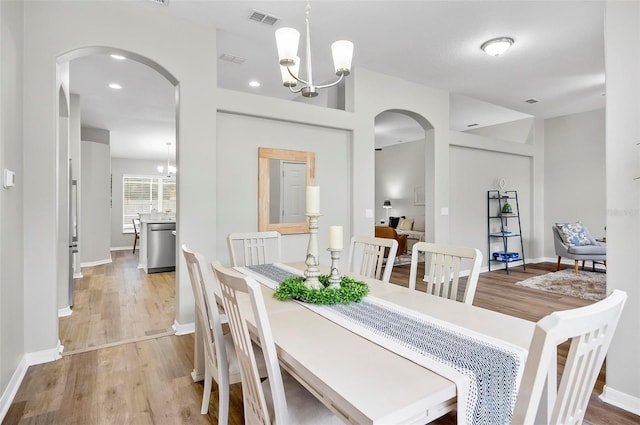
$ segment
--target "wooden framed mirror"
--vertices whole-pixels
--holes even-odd
[[[283,234],[289,234],[308,233],[308,222],[305,214],[306,204],[306,186],[315,184],[315,153],[311,152],[259,147],[258,176],[258,231],[265,231],[275,230]]]

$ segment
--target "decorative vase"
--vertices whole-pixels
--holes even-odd
[[[501,212],[507,214],[512,213],[512,208],[510,204],[505,199],[505,203],[503,204]]]

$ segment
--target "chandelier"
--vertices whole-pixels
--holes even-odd
[[[300,34],[296,29],[287,27],[278,29],[275,33],[282,78],[284,87],[288,87],[294,93],[300,93],[305,97],[313,97],[317,96],[320,89],[331,87],[341,82],[344,77],[350,74],[351,65],[353,53],[353,43],[346,40],[340,40],[333,43],[331,47],[335,71],[339,78],[335,81],[331,83],[322,85],[315,85],[313,82],[311,59],[311,49],[309,24],[310,4],[307,0],[305,15],[306,37],[306,80],[299,77],[300,59],[297,55]],[[293,89],[300,82],[303,86],[298,89]]]
[[[167,177],[171,177],[171,175],[176,173],[177,169],[175,166],[170,165],[170,148],[172,143],[170,142],[166,142],[167,148],[167,171],[166,175]],[[164,169],[163,165],[158,165],[157,169],[160,174],[164,173]]]

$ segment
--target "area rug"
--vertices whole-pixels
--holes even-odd
[[[565,269],[560,271],[534,277],[516,283],[516,285],[585,299],[597,301],[603,299],[606,294],[606,273],[600,272],[579,271],[576,275],[572,269]]]

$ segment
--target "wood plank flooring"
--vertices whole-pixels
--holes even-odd
[[[175,272],[147,274],[142,270],[137,268],[138,257],[129,251],[113,251],[111,264],[82,268],[83,278],[74,280],[74,305],[72,315],[59,319],[59,334],[65,353],[72,353],[151,336],[173,333],[172,324],[175,318]]]
[[[154,337],[146,333],[169,327],[174,318],[173,307],[173,294],[168,295],[162,283],[174,276],[145,275],[136,269],[137,262],[131,254],[123,251],[110,266],[99,266],[87,271],[86,276],[90,276],[89,293],[101,286],[125,293],[118,296],[93,293],[87,297],[97,304],[84,316],[72,314],[97,323],[80,332],[75,328],[81,324],[67,324],[71,331],[64,345],[76,347],[77,353],[65,356],[59,361],[30,367],[20,388],[4,420],[3,425],[23,424],[194,424],[217,423],[217,389],[214,383],[208,415],[199,414],[203,388],[202,383],[193,383],[190,375],[193,365],[193,336],[166,335]],[[555,264],[532,264],[524,271],[521,267],[513,269],[509,275],[502,271],[481,274],[474,304],[485,308],[536,321],[553,311],[574,308],[591,302],[514,286],[514,282],[555,270]],[[640,417],[601,402],[597,397],[603,385],[602,374],[587,410],[586,420],[593,425],[628,425],[640,423]],[[231,385],[230,415],[229,424],[243,424],[241,384]],[[395,267],[391,282],[407,287],[409,265]],[[456,424],[456,417],[454,412],[438,420],[439,425]],[[127,338],[145,338],[149,339],[126,343]],[[96,305],[109,309],[116,311],[100,311]],[[104,343],[114,345],[103,348],[95,348]],[[130,312],[132,307],[140,308],[142,312]],[[164,320],[155,314],[164,310]],[[171,297],[171,307],[164,306]],[[97,330],[98,336],[91,334],[91,329]],[[117,342],[117,335],[124,339]],[[105,301],[110,296],[114,301]]]

